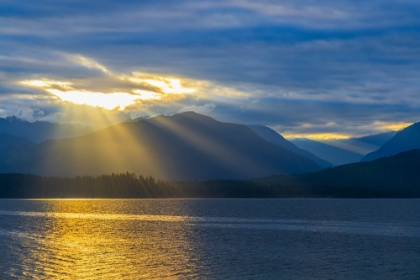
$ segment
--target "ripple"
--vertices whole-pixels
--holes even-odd
[[[11,216],[36,217],[61,219],[104,220],[140,221],[159,222],[168,222],[177,223],[181,222],[191,226],[235,228],[270,230],[310,231],[313,232],[327,232],[351,234],[362,234],[391,236],[414,237],[420,237],[420,223],[380,223],[358,222],[330,221],[299,220],[293,219],[264,219],[242,218],[220,217],[204,217],[182,216],[158,215],[142,215],[124,214],[68,213],[40,212],[11,211],[0,211],[0,215]]]
[[[397,212],[399,208],[393,208],[397,215],[395,219],[377,219],[367,215],[349,216],[350,220],[333,220],[339,216],[317,215],[318,219],[314,219],[310,208],[300,207],[301,212],[297,215],[282,215],[287,207],[276,201],[260,201],[261,206],[271,203],[273,212],[260,211],[252,218],[242,215],[243,207],[232,206],[232,201],[157,201],[63,201],[40,202],[20,201],[14,206],[8,200],[0,211],[0,279],[252,279],[415,279],[420,273],[418,265],[420,258],[419,252],[420,222],[415,218],[401,219],[402,214]],[[373,216],[388,215],[388,202],[379,202],[385,205]],[[347,213],[352,213],[356,207],[349,207]],[[160,209],[167,203],[171,208]],[[418,209],[416,201],[411,209]],[[220,207],[226,208],[224,217]],[[323,200],[322,205],[331,203]]]

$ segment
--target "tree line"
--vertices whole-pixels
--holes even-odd
[[[173,184],[164,181],[156,180],[152,177],[137,176],[135,173],[125,173],[95,176],[80,176],[68,178],[64,177],[48,177],[26,174],[0,174],[0,197],[5,198],[67,198],[71,197],[76,198],[146,198],[161,197],[177,197],[178,191]]]
[[[167,181],[157,180],[150,176],[143,176],[128,172],[124,173],[97,176],[57,177],[48,177],[26,174],[0,174],[0,198],[279,198],[318,197],[335,197],[339,198],[352,197],[356,198],[385,197],[405,197],[403,195],[393,192],[363,187],[336,187],[331,185],[323,187],[300,183],[296,183],[296,177],[290,176],[277,176],[271,180],[267,178],[263,180],[248,180],[244,181],[232,180],[184,181]]]

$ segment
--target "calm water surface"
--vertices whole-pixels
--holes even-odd
[[[345,200],[311,199],[236,200],[221,199],[217,200],[0,200],[0,279],[207,279],[420,279],[420,200]]]

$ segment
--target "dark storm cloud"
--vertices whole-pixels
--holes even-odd
[[[400,119],[404,121],[409,121],[411,114],[418,112],[418,107],[409,105],[411,104],[386,106],[378,104],[351,104],[340,102],[307,101],[303,102],[299,100],[289,100],[268,98],[257,102],[243,103],[238,106],[226,105],[218,106],[213,114],[225,118],[229,119],[234,122],[242,121],[251,124],[266,124],[272,126],[279,123],[285,127],[298,126],[304,124],[325,124],[329,122],[339,122],[344,123],[349,120],[359,125],[367,120],[372,122],[376,120],[386,122],[391,122],[396,119]],[[376,113],[374,116],[372,112]]]
[[[2,94],[19,92],[10,81],[41,77],[60,80],[83,79],[97,80],[99,85],[117,86],[115,81],[105,81],[108,76],[99,68],[82,66],[66,59],[64,55],[83,55],[117,73],[140,71],[184,76],[189,78],[210,81],[216,84],[249,93],[247,97],[222,101],[210,98],[200,101],[186,98],[179,104],[156,106],[155,112],[175,112],[184,108],[204,108],[205,104],[215,104],[212,114],[226,120],[263,123],[281,128],[295,126],[297,131],[310,130],[305,124],[313,124],[311,129],[340,131],[347,128],[350,133],[359,133],[375,121],[398,122],[412,122],[420,120],[419,76],[420,72],[420,3],[416,1],[325,1],[293,0],[277,1],[249,1],[245,0],[205,1],[62,1],[42,0],[38,1],[0,1],[0,72],[6,73],[9,82],[0,89]],[[332,119],[338,126],[324,126]]]
[[[218,106],[208,114],[217,119],[223,119],[235,123],[267,125],[281,133],[301,135],[306,134],[332,133],[340,135],[348,135],[361,136],[392,130],[387,124],[398,123],[408,123],[412,122],[413,117],[418,114],[420,107],[413,106],[409,104],[401,105],[359,104],[348,104],[341,102],[332,102],[312,101],[308,100],[304,102],[297,100],[288,100],[269,98],[257,102],[253,102]]]

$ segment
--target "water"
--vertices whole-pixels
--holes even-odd
[[[311,199],[235,200],[221,199],[217,200],[0,200],[0,279],[236,279],[420,279],[420,200],[343,200]]]

